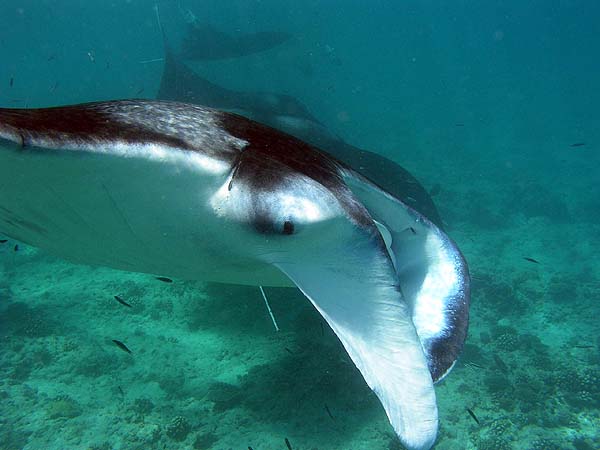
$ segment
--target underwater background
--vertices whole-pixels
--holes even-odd
[[[469,261],[473,285],[470,329],[465,349],[453,371],[436,389],[440,411],[440,431],[435,449],[600,449],[600,57],[600,3],[587,0],[471,1],[301,1],[277,0],[159,1],[162,21],[172,43],[181,42],[187,10],[223,32],[285,31],[294,37],[274,49],[239,58],[189,63],[206,78],[235,90],[281,92],[299,99],[330,130],[355,146],[381,154],[410,170],[430,192],[449,232]],[[275,332],[257,288],[182,281],[162,282],[152,276],[72,264],[8,238],[0,246],[0,449],[286,449],[286,438],[293,450],[401,449],[381,406],[329,328],[298,290],[269,288],[267,294],[281,331]],[[0,5],[0,107],[32,107],[121,98],[156,98],[165,53],[153,1],[1,0]],[[125,341],[132,354],[120,350],[111,340]],[[113,299],[116,294],[132,306],[128,309]]]

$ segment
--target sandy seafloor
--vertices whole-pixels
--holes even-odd
[[[503,2],[496,12],[461,4],[458,10],[411,5],[408,16],[395,11],[365,12],[358,5],[345,11],[347,19],[333,11],[325,13],[312,1],[307,18],[290,20],[303,37],[292,45],[263,56],[269,65],[240,61],[201,67],[213,78],[234,87],[255,81],[256,88],[290,93],[303,100],[326,125],[353,144],[385,154],[413,172],[432,193],[449,231],[468,259],[473,280],[471,323],[465,351],[453,371],[437,388],[441,424],[436,449],[600,449],[600,341],[599,334],[600,137],[597,35],[592,32],[599,11],[586,11],[584,2],[565,2],[541,15],[531,8]],[[147,275],[71,264],[11,239],[0,246],[0,449],[256,449],[286,449],[285,437],[295,450],[400,449],[383,411],[329,328],[298,291],[287,289],[266,290],[282,331],[274,331],[258,289],[175,280],[169,285]],[[21,40],[1,39],[9,62],[0,69],[1,83],[14,76],[14,86],[1,92],[1,106],[24,106],[10,100],[27,98],[29,106],[134,96],[143,86],[149,98],[160,77],[160,66],[140,67],[137,61],[162,55],[150,2],[144,4],[141,25],[152,34],[124,30],[99,44],[102,27],[68,22],[84,36],[80,42],[56,31],[56,42],[41,37],[38,23],[50,4],[40,11],[4,7],[5,29],[21,35]],[[358,16],[363,27],[378,25],[385,40],[351,25]],[[115,338],[133,350],[129,355],[113,344]],[[132,305],[129,309],[113,300],[116,294]],[[228,70],[233,63],[247,64],[244,70]],[[95,48],[93,67],[85,52]],[[27,42],[19,25],[34,37]],[[51,26],[64,32],[65,23]],[[472,409],[479,424],[466,411]]]

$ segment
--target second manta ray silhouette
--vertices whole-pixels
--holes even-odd
[[[126,100],[41,109],[0,109],[0,232],[73,261],[131,271],[166,274],[186,279],[268,286],[296,286],[304,293],[337,335],[357,368],[383,405],[390,422],[402,443],[409,449],[430,449],[436,440],[438,416],[434,386],[454,365],[466,336],[470,292],[467,265],[455,244],[430,220],[343,163],[296,138],[243,117],[202,106],[173,102]]]
[[[269,50],[282,44],[293,37],[288,33],[274,31],[264,32],[228,34],[217,29],[209,24],[200,22],[190,10],[182,11],[187,23],[187,28],[182,45],[182,56],[187,59],[206,60],[216,60],[241,57]]]

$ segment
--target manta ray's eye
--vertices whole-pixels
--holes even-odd
[[[288,220],[286,220],[283,225],[283,234],[288,235],[290,235],[294,233],[294,225],[292,221]]]

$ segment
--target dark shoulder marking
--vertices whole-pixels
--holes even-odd
[[[239,115],[230,113],[221,113],[221,123],[225,130],[234,137],[244,140],[248,143],[241,155],[239,165],[236,171],[236,177],[244,178],[248,182],[252,183],[256,188],[269,189],[275,189],[281,181],[283,174],[300,173],[314,180],[332,192],[349,216],[359,225],[370,229],[373,225],[373,220],[364,206],[356,200],[343,180],[340,163],[331,157],[308,144],[292,136]]]

